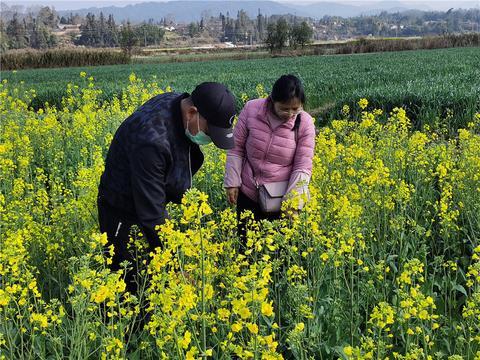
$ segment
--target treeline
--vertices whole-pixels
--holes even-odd
[[[152,20],[137,25],[133,25],[128,22],[121,24],[117,26],[112,15],[110,15],[106,19],[102,12],[98,17],[91,13],[87,14],[85,19],[80,28],[80,35],[74,44],[95,47],[121,47],[129,53],[134,46],[142,46],[159,45],[164,36],[165,31],[160,24],[155,24]]]
[[[8,22],[0,17],[0,50],[17,49],[27,48],[42,49],[51,48],[57,46],[57,38],[52,34],[52,30],[56,28],[59,20],[56,12],[48,7],[41,7],[37,14],[30,13],[23,15],[14,12],[12,17]]]
[[[270,22],[267,27],[267,31],[265,43],[271,52],[276,51],[274,50],[281,51],[287,46],[295,49],[299,46],[303,47],[308,43],[310,43],[313,35],[313,28],[305,21],[299,23],[289,24],[285,18],[281,18],[274,22]]]
[[[257,44],[264,43],[268,40],[270,41],[276,36],[280,35],[285,38],[285,44],[291,43],[296,44],[298,42],[305,43],[299,38],[306,35],[303,31],[307,30],[307,34],[312,38],[313,34],[312,19],[303,18],[290,15],[278,15],[268,16],[260,13],[254,18],[250,18],[245,10],[239,10],[234,18],[227,12],[226,14],[220,13],[218,16],[204,17],[198,22],[191,22],[186,28],[184,34],[193,37],[204,35],[217,39],[222,42],[230,42],[234,44]],[[275,28],[280,20],[280,27],[278,32]],[[275,42],[281,42],[278,38]]]
[[[391,13],[383,12],[377,15],[346,18],[331,16],[326,16],[319,20],[314,22],[314,26],[318,29],[317,36],[320,39],[331,39],[332,37],[343,38],[347,38],[372,35],[378,37],[396,37],[429,36],[475,32],[480,32],[480,8],[472,9],[467,10],[463,9],[450,10],[446,12],[436,11],[411,11]]]
[[[276,51],[281,51],[288,46],[294,49],[300,46],[303,47],[313,39],[314,30],[311,24],[305,19],[289,15],[281,16],[265,16],[259,13],[256,19],[251,19],[244,10],[239,10],[235,19],[229,16],[229,12],[225,15],[221,13],[218,17],[202,18],[200,22],[193,22],[188,25],[184,33],[190,37],[205,36],[216,38],[222,42],[230,42],[234,44],[265,44],[271,52]]]
[[[109,47],[120,47],[129,54],[135,46],[159,45],[163,39],[165,31],[161,25],[153,22],[153,20],[139,24],[131,24],[127,22],[118,25],[112,15],[105,17],[102,12],[98,17],[91,13],[87,14],[85,18],[75,15],[60,18],[54,10],[46,6],[41,8],[37,13],[30,12],[25,13],[12,12],[8,20],[5,15],[0,18],[0,51],[29,48],[38,49],[52,48],[58,45],[58,35],[66,26],[79,25],[79,33],[71,32],[71,44],[76,45],[102,48]]]
[[[250,18],[246,12],[241,9],[233,18],[229,13],[208,17],[204,17],[198,22],[193,22],[188,25],[186,35],[193,37],[205,33],[224,42],[231,42],[235,44],[247,44],[264,43],[273,32],[267,29],[277,24],[282,17],[290,27],[306,22],[313,30],[312,38],[316,40],[334,40],[365,36],[384,37],[398,37],[429,36],[480,32],[480,9],[465,9],[450,10],[446,12],[434,11],[410,11],[393,13],[383,12],[377,15],[346,18],[337,16],[326,16],[321,19],[304,18],[292,15],[281,15],[267,16],[260,13],[254,18]],[[284,26],[283,20],[280,25]]]

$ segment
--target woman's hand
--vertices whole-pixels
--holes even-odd
[[[237,187],[229,187],[231,188],[226,188],[226,191],[227,199],[230,204],[235,205],[237,202],[237,200],[239,192],[239,188]]]

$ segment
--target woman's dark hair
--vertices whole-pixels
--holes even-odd
[[[282,75],[275,83],[272,90],[271,95],[271,99],[275,102],[286,102],[296,97],[300,100],[302,104],[305,104],[306,98],[303,86],[299,78],[293,75]]]

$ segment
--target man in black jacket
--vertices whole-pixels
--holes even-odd
[[[161,245],[155,226],[163,224],[167,215],[165,208],[168,201],[179,203],[187,189],[192,186],[192,177],[202,165],[204,158],[199,146],[212,142],[221,149],[230,149],[234,146],[232,124],[235,113],[235,98],[223,84],[208,82],[198,85],[191,94],[166,93],[154,97],[140,107],[120,125],[112,141],[106,158],[105,169],[100,182],[98,197],[98,212],[101,233],[107,232],[108,245],[114,244],[114,255],[112,259],[111,270],[118,270],[123,261],[135,262],[127,248],[131,225],[137,225],[144,234],[152,250]],[[135,293],[136,289],[133,272],[129,271],[126,275],[127,289]]]

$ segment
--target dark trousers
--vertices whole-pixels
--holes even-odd
[[[258,221],[266,219],[267,220],[274,220],[279,219],[281,214],[280,212],[264,214],[261,209],[259,204],[251,199],[240,191],[237,200],[237,221],[238,225],[237,230],[243,249],[242,250],[246,249],[246,245],[247,241],[246,237],[247,231],[247,220],[241,218],[241,215],[244,211],[249,210],[253,213],[254,220]]]
[[[126,272],[125,277],[126,287],[129,292],[136,295],[138,288],[135,279],[137,273],[135,256],[128,248],[129,240],[132,226],[136,224],[132,216],[121,211],[109,205],[103,197],[99,196],[97,200],[99,225],[101,233],[107,233],[108,242],[105,247],[105,252],[108,253],[108,249],[112,244],[114,247],[114,254],[112,258],[112,263],[108,266],[112,271],[116,271],[122,268],[121,263],[127,261],[130,263],[129,268]]]

